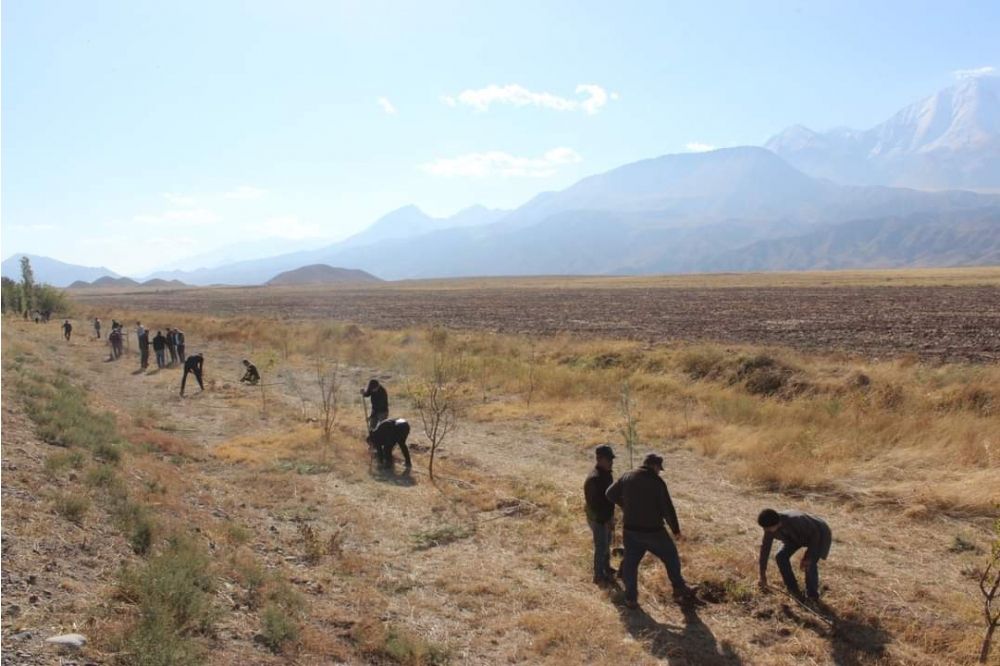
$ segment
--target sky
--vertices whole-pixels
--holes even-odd
[[[303,1],[4,0],[2,7],[0,253],[28,252],[139,276],[190,256],[238,242],[323,244],[356,233],[387,212],[411,203],[438,217],[475,205],[512,209],[534,196],[631,161],[664,154],[761,143],[788,126],[870,128],[904,106],[951,84],[964,72],[1000,67],[1000,2],[988,1],[629,2]]]

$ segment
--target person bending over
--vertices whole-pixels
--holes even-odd
[[[790,561],[793,554],[801,548],[807,548],[800,562],[800,569],[805,572],[806,594],[810,600],[819,600],[819,580],[818,561],[828,557],[832,541],[832,534],[828,525],[821,518],[798,511],[777,511],[768,508],[761,511],[757,521],[764,532],[759,555],[759,585],[761,589],[767,589],[767,565],[773,542],[776,538],[784,544],[775,557],[778,568],[788,592],[796,597],[801,597],[801,591]]]
[[[202,375],[203,373],[203,356],[200,352],[190,356],[185,360],[180,391],[180,394],[183,398],[187,377],[189,372],[193,374],[201,390],[204,390]]]
[[[261,378],[258,370],[256,366],[245,358],[242,362],[245,368],[245,372],[243,376],[240,380],[241,383],[246,383],[252,385],[257,385],[260,381]]]
[[[412,467],[409,450],[406,443],[410,430],[410,425],[403,419],[393,419],[391,420],[382,420],[368,436],[367,441],[370,447],[374,447],[382,467],[391,467],[393,463],[393,449],[398,444],[403,455],[406,468]]]

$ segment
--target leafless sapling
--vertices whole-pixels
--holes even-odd
[[[634,469],[634,461],[635,449],[639,442],[638,425],[639,421],[638,414],[638,407],[632,393],[628,380],[624,380],[621,387],[619,401],[619,409],[622,419],[621,432],[629,458],[629,468]]]
[[[430,454],[428,470],[430,478],[434,479],[434,462],[437,449],[454,427],[458,418],[460,394],[460,362],[449,360],[443,350],[434,351],[430,375],[411,390],[414,405],[420,416],[424,432],[430,443]]]
[[[1000,517],[994,521],[994,531],[993,540],[988,562],[980,577],[979,584],[980,590],[984,598],[983,605],[983,610],[986,627],[986,631],[983,641],[979,658],[979,662],[985,664],[988,658],[994,633],[1000,623],[1000,607],[997,607],[1000,594]]]

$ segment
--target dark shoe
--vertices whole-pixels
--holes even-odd
[[[616,575],[617,571],[612,567],[608,567],[605,573],[606,577],[613,577]]]
[[[698,586],[685,586],[687,587],[675,589],[673,592],[673,599],[679,603],[693,603],[698,601],[697,596]]]
[[[639,605],[637,601],[632,601],[626,600],[624,603],[625,607],[630,610],[635,610],[639,609]]]

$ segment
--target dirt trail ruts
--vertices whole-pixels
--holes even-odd
[[[387,604],[388,614],[434,642],[449,645],[457,663],[560,662],[558,636],[550,653],[539,646],[538,623],[576,622],[604,628],[615,640],[584,647],[587,662],[614,663],[624,646],[641,647],[641,661],[677,664],[798,663],[802,643],[818,644],[830,663],[937,663],[912,642],[898,644],[889,630],[876,626],[850,627],[851,636],[835,638],[823,628],[797,611],[785,612],[780,595],[755,599],[747,605],[711,603],[689,614],[651,590],[664,575],[658,563],[647,562],[640,597],[644,611],[627,614],[589,582],[589,534],[583,516],[539,530],[530,516],[479,513],[447,502],[448,481],[437,491],[425,476],[426,454],[416,452],[413,476],[370,474],[360,456],[345,456],[334,473],[302,479],[313,485],[314,523],[326,532],[348,523],[345,549],[381,566],[369,585]],[[916,522],[892,508],[860,507],[835,499],[809,495],[795,500],[728,480],[725,465],[683,449],[652,446],[665,457],[665,476],[677,507],[684,536],[679,546],[689,581],[740,579],[753,570],[760,533],[753,520],[761,507],[798,508],[826,517],[835,535],[830,559],[820,570],[832,609],[866,608],[874,623],[921,626],[928,634],[961,621],[944,611],[957,595],[974,593],[974,583],[961,573],[971,560],[947,550],[958,532],[983,541],[983,530],[975,524],[943,519]],[[205,351],[209,390],[201,394],[188,381],[189,398],[178,397],[179,368],[138,373],[135,352],[117,363],[104,362],[105,348],[90,339],[57,344],[55,327],[28,330],[29,335],[52,334],[54,361],[79,372],[101,406],[128,412],[150,403],[167,416],[176,435],[211,449],[228,439],[287,427],[287,421],[260,418],[255,390],[237,386],[240,355],[220,343],[198,344],[196,331],[188,331],[189,349]],[[443,447],[443,459],[471,471],[503,499],[515,488],[544,488],[556,504],[575,512],[581,503],[581,484],[590,464],[586,449],[574,443],[553,440],[539,422],[501,423],[463,423]],[[191,469],[203,489],[191,502],[215,504],[215,509],[252,527],[258,535],[255,547],[274,561],[282,560],[303,580],[316,579],[316,572],[285,557],[295,538],[295,523],[287,516],[298,492],[294,476],[283,507],[257,501],[244,490],[257,473],[243,465],[224,464],[209,457]],[[268,386],[271,403],[296,410],[299,399],[283,385]],[[421,536],[435,531],[450,535],[444,545],[421,545]],[[358,599],[337,599],[348,615],[368,611]],[[356,405],[347,404],[342,419],[360,421]],[[336,575],[323,594],[333,599],[338,595]],[[408,406],[395,403],[394,414],[407,416]],[[423,442],[417,423],[411,442]],[[733,567],[720,569],[719,560],[731,559]],[[781,579],[771,563],[771,583]]]

